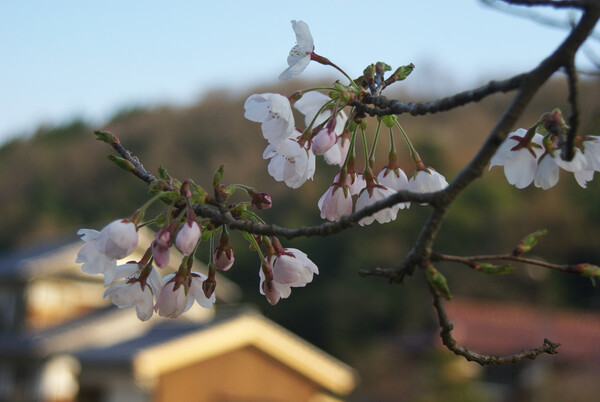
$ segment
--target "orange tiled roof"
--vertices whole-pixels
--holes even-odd
[[[600,313],[560,310],[553,308],[493,301],[456,299],[444,304],[450,320],[455,324],[453,334],[459,344],[478,352],[497,355],[513,354],[523,349],[541,346],[545,338],[561,344],[557,358],[561,360],[583,360],[600,363]]]

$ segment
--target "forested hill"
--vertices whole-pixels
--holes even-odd
[[[246,183],[273,193],[275,206],[273,214],[284,214],[289,202],[300,202],[309,215],[294,220],[318,220],[316,201],[328,186],[332,169],[319,162],[315,179],[296,191],[290,191],[281,184],[273,181],[266,173],[266,162],[261,157],[266,142],[261,138],[259,126],[244,119],[242,106],[246,96],[235,98],[214,91],[197,104],[186,108],[135,109],[122,111],[103,127],[91,127],[81,120],[57,127],[41,127],[30,138],[14,140],[0,147],[0,202],[2,209],[3,224],[0,228],[0,251],[42,241],[46,238],[65,234],[83,225],[100,224],[114,217],[127,215],[147,197],[143,184],[108,162],[105,157],[111,150],[105,145],[94,140],[93,129],[106,129],[116,134],[125,146],[139,156],[149,171],[155,172],[161,163],[176,177],[192,179],[208,187],[214,170],[221,164],[225,165],[227,182]],[[419,150],[427,163],[435,167],[450,179],[475,152],[511,95],[498,95],[480,104],[470,105],[449,113],[422,117],[401,116],[401,120],[410,135],[420,146]],[[516,191],[503,180],[500,168],[496,168],[482,180],[480,185],[508,200],[530,198],[528,202],[543,201],[535,204],[535,213],[527,214],[535,225],[568,217],[567,207],[556,217],[556,206],[566,202],[570,192],[574,190],[572,177],[563,174],[558,187],[549,191],[534,190]],[[599,86],[596,82],[582,88],[581,103],[583,111],[581,133],[600,134],[600,113]],[[559,80],[546,88],[521,123],[523,127],[535,121],[543,112],[558,106],[567,112],[564,83]],[[409,175],[412,170],[405,148],[400,147],[399,154],[402,165]],[[600,186],[597,182],[592,182],[589,190],[576,192],[589,195]],[[419,97],[398,94],[401,99],[414,100]],[[582,211],[579,205],[574,211],[576,222]],[[385,155],[379,158],[380,166],[385,165]],[[479,205],[485,211],[494,205]],[[460,217],[467,223],[474,218]],[[586,218],[578,223],[590,222]]]

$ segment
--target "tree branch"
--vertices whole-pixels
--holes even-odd
[[[483,366],[488,365],[495,365],[509,363],[514,363],[526,359],[533,359],[542,354],[554,354],[558,353],[557,348],[561,345],[544,338],[543,346],[531,349],[527,349],[511,355],[500,356],[484,354],[470,351],[467,347],[458,345],[457,342],[452,335],[453,325],[446,312],[441,301],[441,297],[430,287],[433,298],[433,304],[437,314],[440,327],[441,327],[440,336],[444,345],[450,350],[457,355],[462,356],[469,361],[473,361]]]

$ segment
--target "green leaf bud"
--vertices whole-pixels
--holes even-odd
[[[433,265],[429,264],[425,269],[425,274],[427,279],[429,283],[438,294],[448,300],[452,298],[447,282],[445,278]]]
[[[129,161],[121,157],[120,157],[113,155],[108,155],[108,159],[119,167],[129,172],[133,173],[137,172],[137,170],[133,164]]]
[[[531,250],[538,242],[542,238],[547,235],[547,230],[546,229],[538,231],[529,234],[522,239],[522,240],[516,247],[512,252],[513,256],[518,256]]]

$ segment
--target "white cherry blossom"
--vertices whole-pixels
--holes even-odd
[[[559,177],[559,167],[567,171],[574,173],[590,171],[588,167],[588,161],[580,149],[576,148],[574,158],[569,162],[562,160],[556,151],[554,158],[551,154],[547,153],[542,156],[537,169],[534,180],[535,187],[540,187],[545,190],[550,188],[557,184]],[[581,173],[575,176],[577,181],[581,187],[586,188],[587,177],[591,180],[593,174],[592,170],[591,177],[589,173]]]
[[[320,92],[315,91],[311,91],[306,93],[294,103],[294,108],[305,116],[305,123],[308,128],[314,119],[313,127],[325,123],[331,116],[331,110],[327,109],[323,110],[316,118],[318,112],[325,104],[331,100],[328,96]],[[341,135],[344,129],[345,124],[347,120],[347,116],[343,111],[337,113],[336,118],[335,131],[336,135]]]
[[[407,190],[412,192],[421,193],[428,193],[440,191],[448,186],[448,184],[445,177],[431,168],[426,168],[428,169],[418,171],[414,174],[411,177],[408,181]]]
[[[263,154],[263,159],[271,159],[268,166],[268,173],[277,181],[284,181],[288,187],[295,189],[300,187],[307,180],[312,178],[315,171],[315,158],[314,154],[301,147],[297,141],[289,139],[276,146],[272,144],[267,147]]]
[[[320,217],[331,221],[338,221],[341,217],[352,213],[352,198],[349,189],[335,185],[332,185],[321,197],[318,202],[318,206],[321,212]]]
[[[337,141],[328,151],[323,154],[325,162],[330,165],[337,165],[341,167],[344,163],[350,146],[350,139],[342,135],[338,137]]]
[[[311,55],[314,49],[314,42],[308,26],[304,21],[291,20],[292,26],[295,32],[297,44],[292,48],[288,56],[287,61],[289,67],[280,74],[279,79],[282,80],[287,80],[299,76],[309,64],[311,59]]]
[[[531,148],[522,148],[515,150],[512,149],[520,143],[522,138],[526,136],[527,130],[520,128],[509,134],[506,139],[500,146],[491,160],[489,170],[494,166],[504,166],[504,172],[508,182],[520,189],[527,187],[533,182],[537,168],[537,160],[543,152],[541,147],[532,146]],[[535,134],[532,139],[532,143],[541,146],[543,138],[540,134]]]
[[[294,134],[294,127],[295,123],[290,103],[288,99],[282,95],[269,93],[251,95],[246,101],[244,107],[245,111],[244,116],[249,120],[261,123],[262,132],[265,139],[274,144],[279,143],[287,139]]]
[[[389,169],[386,167],[380,171],[377,178],[380,184],[395,191],[406,190],[408,189],[408,179],[406,175],[403,170],[399,168],[395,169]],[[410,202],[406,202],[398,204],[400,209],[409,208],[410,206]]]
[[[132,253],[137,246],[138,240],[138,234],[136,225],[132,221],[124,220],[117,220],[112,222],[99,232],[91,229],[81,229],[77,232],[86,243],[78,252],[76,260],[77,263],[83,263],[81,268],[83,272],[91,274],[103,274],[105,286],[109,284],[114,280],[116,267],[116,260],[123,258]]]
[[[160,291],[161,285],[160,276],[153,267],[147,279],[143,281],[137,278],[139,275],[139,267],[137,263],[131,263],[117,267],[117,271],[116,278],[130,277],[127,280],[113,284],[104,292],[104,298],[109,297],[112,303],[121,308],[127,308],[135,305],[137,315],[140,320],[145,321],[151,318],[153,313],[154,297]]]
[[[154,309],[161,316],[175,318],[191,308],[195,300],[204,308],[211,308],[216,299],[214,293],[207,299],[202,288],[202,284],[207,278],[205,275],[193,272],[189,280],[187,292],[184,284],[178,284],[176,274],[172,274],[166,275],[163,279],[163,283],[162,288],[155,304]]]
[[[356,201],[355,210],[358,212],[368,206],[386,198],[396,193],[395,191],[384,186],[380,185],[372,186],[370,192],[368,187],[364,188],[360,193],[358,198]],[[362,226],[368,225],[374,222],[375,220],[380,223],[387,223],[396,219],[397,213],[400,208],[399,204],[394,205],[394,206],[383,209],[369,216],[362,218],[358,223]]]
[[[308,258],[306,254],[299,250],[294,248],[285,248],[283,254],[266,257],[272,268],[273,276],[273,281],[270,282],[271,288],[269,289],[262,269],[258,270],[260,279],[259,288],[261,294],[265,295],[271,304],[276,304],[280,298],[286,298],[290,296],[292,287],[303,287],[312,281],[314,274],[318,274],[318,267]]]

